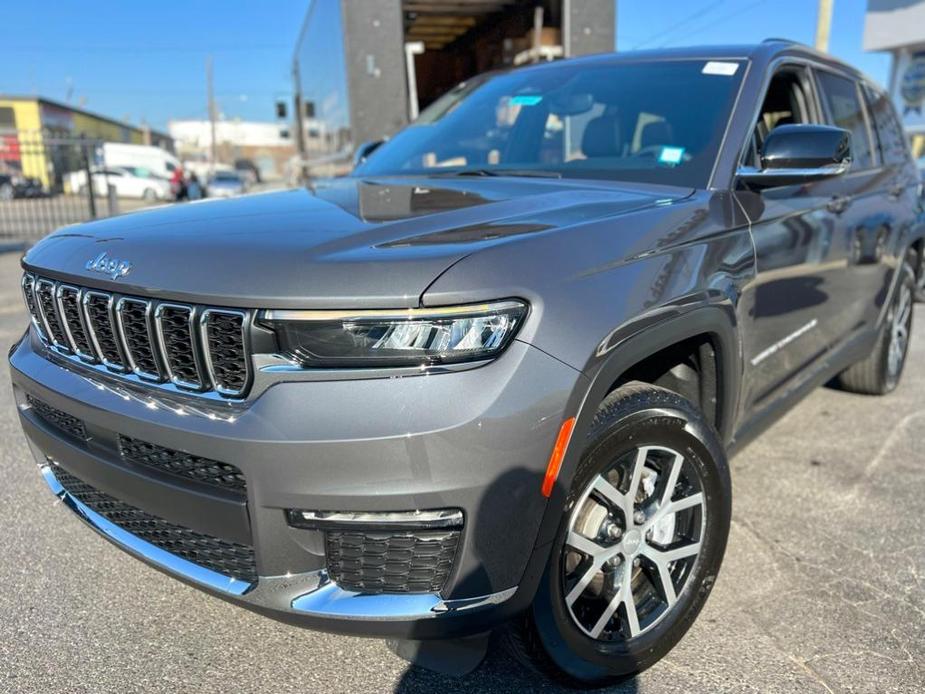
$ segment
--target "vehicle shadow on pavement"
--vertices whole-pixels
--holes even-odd
[[[498,645],[493,640],[486,658],[478,668],[470,674],[460,677],[446,676],[414,666],[409,666],[401,676],[394,689],[397,694],[439,693],[448,694],[479,692],[573,692],[577,690],[556,683],[540,675],[535,675],[519,664]],[[593,690],[610,694],[633,694],[639,691],[638,677],[613,687]]]

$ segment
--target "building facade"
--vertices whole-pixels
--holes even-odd
[[[293,140],[288,126],[272,122],[265,122],[234,120],[218,120],[215,124],[216,156],[218,163],[232,165],[237,160],[246,159],[256,166],[263,180],[279,179],[287,175],[295,150]],[[211,153],[212,129],[210,120],[171,120],[168,125],[168,130],[175,143],[180,157],[187,160],[207,161]]]
[[[895,106],[912,141],[913,150],[917,158],[925,157],[925,0],[868,0],[864,34],[864,50],[888,52],[892,55],[889,89]]]
[[[81,148],[64,145],[84,138],[94,141],[155,145],[169,151],[173,151],[173,140],[169,135],[147,128],[136,126],[41,97],[0,95],[0,171],[15,173],[40,180],[47,190],[60,186],[63,175],[83,166]]]
[[[352,169],[354,152],[362,143],[386,138],[410,122],[420,110],[462,81],[487,71],[525,63],[615,50],[615,0],[469,0],[462,2],[419,0],[311,0],[293,57],[294,101],[294,139],[299,151],[303,177],[340,175]]]

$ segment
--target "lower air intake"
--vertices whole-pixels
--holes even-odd
[[[98,490],[55,465],[53,472],[58,481],[69,494],[92,510],[124,530],[149,543],[193,563],[226,576],[253,583],[258,579],[253,547],[222,540],[169,522],[118,500]]]
[[[332,579],[344,590],[362,593],[437,593],[444,587],[453,565],[461,533],[456,530],[386,531],[326,531],[325,538],[327,569]]]

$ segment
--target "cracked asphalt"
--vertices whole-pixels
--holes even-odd
[[[734,514],[727,556],[712,596],[692,630],[666,659],[614,692],[922,692],[925,688],[925,450],[920,446],[925,425],[925,321],[916,327],[907,370],[899,390],[884,399],[819,389],[733,460]],[[558,691],[557,687],[532,677],[501,653],[492,651],[480,669],[464,679],[450,679],[411,668],[378,641],[320,634],[279,624],[207,596],[133,560],[91,532],[52,499],[36,471],[17,423],[4,358],[0,364],[0,625],[0,692],[386,692]],[[4,353],[27,325],[18,290],[18,256],[0,255],[0,345]]]

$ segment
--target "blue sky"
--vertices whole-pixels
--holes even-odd
[[[138,123],[144,119],[154,127],[165,128],[169,118],[206,118],[205,65],[208,54],[213,56],[217,101],[224,116],[272,121],[274,100],[291,93],[290,58],[309,0],[263,0],[259,2],[200,0],[163,3],[64,0],[48,7],[30,3],[6,3],[0,25],[0,44],[3,48],[0,93],[35,94],[83,106],[89,110]],[[618,0],[617,37],[619,50],[697,44],[754,42],[770,36],[791,38],[811,44],[814,35],[816,2],[808,0]],[[865,0],[835,0],[831,52],[861,68],[882,83],[888,78],[889,59],[886,55],[864,53],[861,49]]]

